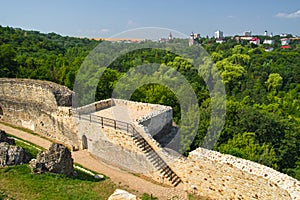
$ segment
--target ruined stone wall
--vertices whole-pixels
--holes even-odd
[[[0,105],[2,112],[2,116],[0,116],[1,121],[17,126],[26,128],[44,136],[63,143],[73,148],[77,148],[79,144],[77,136],[76,124],[74,122],[73,117],[73,113],[70,106],[72,97],[72,92],[67,88],[51,82],[25,79],[0,79]]]
[[[145,103],[130,101],[118,99],[113,99],[114,105],[118,106],[127,107],[129,114],[134,115],[136,115],[135,119],[137,119],[132,123],[137,122],[141,124],[148,129],[148,133],[150,133],[152,137],[153,136],[158,133],[164,128],[169,127],[173,124],[172,123],[173,112],[171,107],[162,105]]]
[[[242,159],[229,155],[222,154],[218,152],[205,149],[199,148],[191,152],[187,158],[180,155],[169,149],[162,148],[151,136],[147,131],[147,129],[141,125],[135,124],[136,128],[156,151],[160,155],[176,174],[180,177],[184,184],[185,189],[191,193],[204,197],[209,197],[213,199],[262,199],[267,200],[282,199],[280,200],[289,199],[300,199],[300,182],[295,179],[270,168],[251,161]]]
[[[294,199],[292,200],[300,199],[300,181],[266,166],[247,160],[228,155],[222,154],[218,152],[200,148],[190,153],[190,155],[187,160],[188,165],[187,168],[191,170],[187,175],[188,182],[199,188],[197,189],[203,188],[203,181],[197,184],[197,178],[202,179],[198,174],[204,166],[206,168],[208,167],[212,169],[213,166],[208,164],[203,165],[203,160],[206,163],[212,163],[215,167],[217,171],[209,170],[211,171],[210,176],[216,180],[216,183],[221,183],[229,180],[223,179],[219,179],[223,176],[227,176],[230,181],[231,179],[231,190],[226,190],[231,194],[236,193],[234,190],[235,186],[250,198],[250,194],[256,194],[261,199]],[[258,186],[253,188],[252,186]]]
[[[94,123],[89,121],[89,116],[87,115],[85,116],[81,116],[81,119],[77,119],[79,129],[80,137],[86,138],[87,145],[87,150],[93,155],[108,163],[134,173],[143,174],[150,177],[154,177],[151,175],[156,172],[152,165],[148,160],[145,155],[135,144],[132,138],[129,134],[124,131],[116,130],[113,128],[105,127],[101,127],[101,124]]]
[[[105,99],[107,100],[102,100],[91,104],[74,109],[74,111],[75,111],[80,114],[89,114],[103,109],[108,108],[112,106],[113,106],[113,102],[112,99]]]

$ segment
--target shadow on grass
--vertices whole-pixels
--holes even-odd
[[[108,177],[103,176],[105,177],[101,179],[99,178],[94,178],[96,177],[90,174],[88,174],[78,169],[74,169],[74,171],[75,171],[77,175],[69,178],[83,180],[83,181],[98,182],[103,181]]]
[[[10,166],[2,168],[0,168],[0,172],[3,172],[3,175],[7,174],[8,175],[13,175],[13,174],[26,177],[27,178],[31,178],[35,179],[46,178],[44,179],[50,178],[61,179],[78,180],[92,182],[98,182],[106,180],[106,179],[105,175],[104,178],[100,179],[95,178],[93,175],[89,174],[86,173],[77,169],[74,169],[76,175],[72,176],[67,176],[63,174],[46,173],[40,174],[32,174],[31,172],[28,164],[24,164],[22,165]]]
[[[110,180],[106,180],[102,179],[101,180],[95,179],[92,175],[79,171],[77,177],[68,177],[64,175],[60,174],[52,174],[48,173],[40,174],[32,174],[28,165],[24,164],[25,165],[19,165],[2,168],[0,168],[0,198],[13,197],[17,199],[62,199],[106,199],[112,194],[115,189],[114,184]]]

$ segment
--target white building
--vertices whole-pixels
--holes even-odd
[[[225,42],[225,40],[220,38],[218,39],[216,39],[216,43],[217,43],[221,44]]]
[[[287,37],[287,34],[286,33],[282,33],[281,32],[280,37]]]
[[[193,32],[190,34],[189,45],[189,46],[193,46],[195,44],[199,43],[200,36],[201,35],[196,33],[195,35]]]
[[[251,36],[252,34],[252,32],[250,31],[244,31],[243,36]]]
[[[222,39],[223,37],[223,32],[219,30],[218,29],[215,33],[215,38],[218,39]]]
[[[253,37],[253,38],[249,40],[249,41],[250,44],[254,44],[259,45],[260,43],[260,39],[255,37]]]
[[[290,39],[288,38],[282,38],[281,41],[281,45],[284,46],[289,45],[290,41]]]
[[[263,41],[263,44],[267,44],[272,45],[276,42],[274,40],[266,39]]]

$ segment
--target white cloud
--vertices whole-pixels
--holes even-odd
[[[111,31],[108,29],[104,29],[106,28],[102,29],[101,28],[100,33],[107,33]]]
[[[297,11],[292,13],[278,13],[277,12],[276,17],[283,18],[300,18],[300,10]]]

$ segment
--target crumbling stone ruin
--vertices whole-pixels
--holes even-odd
[[[48,151],[43,151],[38,154],[36,159],[32,159],[30,162],[30,166],[32,173],[38,174],[45,173],[49,173],[64,174],[68,176],[70,176],[74,175],[73,160],[71,156],[71,152],[69,151],[67,147],[66,147],[61,144],[53,143],[50,147]]]
[[[293,178],[268,167],[246,160],[205,149],[199,148],[189,153],[187,158],[174,153],[180,141],[177,133],[168,134],[168,130],[175,130],[172,126],[172,108],[166,106],[136,102],[119,99],[108,99],[93,103],[82,107],[72,108],[69,103],[73,93],[65,87],[50,82],[21,79],[0,79],[0,120],[12,124],[29,129],[41,135],[60,142],[74,150],[85,149],[95,157],[107,163],[135,173],[149,177],[158,182],[176,187],[180,185],[187,191],[194,194],[215,199],[258,199],[271,200],[278,199],[282,200],[289,199],[295,200],[300,199],[300,182]],[[43,154],[41,163],[45,163],[43,159],[50,156]],[[166,133],[168,136],[167,140],[161,140]],[[63,164],[71,166],[70,161]]]
[[[3,167],[13,165],[24,164],[29,162],[30,158],[30,157],[23,148],[15,145],[15,143],[14,139],[8,138],[5,132],[1,130],[0,131],[0,167]]]

